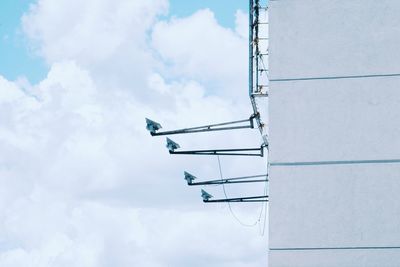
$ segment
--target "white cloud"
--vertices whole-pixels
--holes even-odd
[[[117,1],[99,0],[77,1],[61,1],[41,0],[36,4],[32,5],[30,11],[22,19],[24,29],[28,36],[39,43],[39,51],[50,64],[59,60],[72,59],[77,60],[81,63],[92,64],[101,62],[113,56],[125,43],[130,41],[137,48],[145,49],[146,43],[145,35],[150,26],[154,23],[156,16],[166,12],[168,5],[167,1],[163,0],[137,1],[121,0]]]
[[[169,21],[161,21],[156,24],[152,36],[152,44],[163,60],[168,64],[169,70],[173,74],[200,80],[209,84],[215,84],[214,89],[221,90],[224,94],[232,97],[245,96],[247,80],[247,39],[243,38],[242,34],[219,25],[213,14],[210,10],[206,9],[197,12],[191,16],[186,18],[173,18]]]
[[[158,0],[138,1],[124,0],[112,1],[108,0],[66,1],[39,0],[36,4],[32,5],[29,12],[23,16],[22,21],[24,32],[31,39],[34,49],[50,64],[66,60],[73,60],[96,75],[96,83],[103,85],[116,86],[122,89],[129,89],[136,85],[144,86],[144,79],[148,74],[154,61],[147,47],[148,32],[156,21],[157,16],[166,13],[168,8],[168,0]]]
[[[118,1],[104,0],[79,2],[39,0],[23,18],[24,30],[50,65],[50,71],[44,80],[33,86],[23,81],[11,82],[0,76],[0,203],[0,266],[192,266],[264,266],[266,262],[266,239],[257,235],[257,229],[243,228],[232,219],[225,205],[206,206],[201,203],[199,189],[186,187],[182,176],[183,170],[192,170],[200,177],[218,177],[216,158],[171,157],[165,149],[164,138],[151,138],[144,128],[144,118],[149,117],[160,121],[166,129],[244,118],[250,115],[248,102],[234,97],[230,92],[231,88],[213,92],[207,87],[216,81],[222,86],[243,82],[244,77],[235,77],[247,63],[241,60],[245,42],[239,33],[219,26],[210,11],[201,11],[188,18],[162,22],[156,16],[167,11],[167,1]],[[185,147],[207,147],[258,146],[259,134],[255,131],[173,137]],[[260,159],[227,159],[223,158],[224,175],[249,175],[249,167],[258,173],[264,170],[264,161]],[[234,208],[247,222],[257,217],[259,205]],[[186,36],[197,53],[191,54],[184,44],[179,44],[179,52],[172,51],[173,36]],[[206,38],[218,37],[218,41],[212,40],[208,43],[199,43],[200,38],[189,31],[190,26],[197,30],[208,29]],[[224,64],[219,57],[209,57],[203,48],[210,49],[212,55],[235,53]],[[170,58],[175,64],[184,63],[187,70],[177,73],[175,66],[171,71],[166,64]],[[161,62],[150,48],[148,33],[153,30],[153,49],[163,57]],[[210,188],[211,193],[221,196],[220,188]],[[239,189],[229,189],[229,194],[244,193]],[[251,188],[259,193],[263,188]],[[223,71],[217,66],[228,66]]]
[[[249,38],[249,28],[248,24],[249,22],[248,13],[245,13],[241,10],[237,10],[235,16],[235,30],[243,39]]]

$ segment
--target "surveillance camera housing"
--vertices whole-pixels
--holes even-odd
[[[157,133],[155,132],[162,128],[162,126],[158,123],[154,121],[147,118],[146,119],[146,129],[152,134]]]
[[[184,179],[187,181],[188,185],[192,184],[193,182],[194,179],[195,181],[196,177],[189,173],[185,171],[184,172],[184,177],[185,175]]]
[[[170,152],[173,152],[175,149],[179,149],[180,148],[179,144],[178,144],[170,139],[168,138],[166,138],[167,144],[166,146]]]
[[[209,199],[213,197],[213,196],[205,191],[206,190],[201,189],[201,197],[202,197],[204,202],[208,201]]]

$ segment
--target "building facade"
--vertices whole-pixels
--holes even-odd
[[[269,217],[269,267],[336,267],[341,266],[396,267],[400,265],[400,0],[269,0],[269,133],[270,148]]]

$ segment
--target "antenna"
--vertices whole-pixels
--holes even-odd
[[[202,197],[204,202],[208,202],[210,198],[214,197],[213,196],[205,191],[206,190],[201,189],[201,197]]]
[[[245,176],[228,178],[223,178],[222,173],[220,168],[221,179],[217,179],[195,182],[198,178],[186,171],[184,173],[184,178],[189,186],[208,185],[222,185],[225,193],[225,184],[232,184],[257,183],[261,182],[268,183],[269,173],[269,165],[268,161],[269,147],[266,123],[262,120],[257,102],[258,99],[264,99],[268,97],[269,78],[268,60],[268,41],[267,34],[263,35],[263,29],[267,29],[268,23],[266,20],[267,14],[267,1],[263,0],[265,5],[261,5],[259,0],[249,0],[249,68],[248,73],[249,77],[248,92],[251,104],[254,113],[247,119],[219,123],[173,130],[164,131],[160,131],[162,128],[161,124],[150,119],[146,118],[146,129],[150,132],[151,136],[172,135],[234,130],[245,129],[253,129],[256,125],[261,134],[262,142],[261,147],[241,148],[206,149],[188,150],[180,150],[180,145],[174,141],[167,137],[166,140],[166,146],[170,154],[183,155],[191,155],[214,156],[225,156],[241,156],[264,157],[264,148],[267,155],[266,174]],[[232,202],[268,202],[269,197],[265,188],[264,195],[229,198],[225,195],[225,199],[213,199],[212,195],[201,188],[201,195],[204,203],[228,202],[228,204]],[[264,13],[265,21],[260,20]]]
[[[175,149],[179,149],[180,148],[179,144],[178,144],[170,139],[168,138],[166,138],[166,142],[167,142],[166,146],[171,154],[172,153],[175,151]]]
[[[154,121],[147,118],[145,118],[146,122],[146,129],[152,134],[150,135],[155,135],[158,130],[162,128],[162,126],[158,123]]]

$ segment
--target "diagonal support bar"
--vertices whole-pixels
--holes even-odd
[[[267,174],[263,174],[265,175],[259,175],[247,176],[231,178],[221,179],[212,180],[201,182],[192,182],[192,179],[187,179],[188,183],[189,186],[206,185],[213,185],[228,184],[245,183],[264,182],[268,182]],[[262,177],[266,177],[263,179],[253,179],[256,178],[260,178]]]
[[[265,196],[242,197],[238,198],[216,199],[214,200],[207,199],[203,199],[203,202],[206,203],[212,203],[231,202],[268,202],[268,195],[264,195]]]
[[[194,133],[205,132],[215,131],[230,130],[243,129],[250,128],[254,128],[254,124],[253,120],[258,116],[258,114],[254,114],[248,119],[226,122],[222,123],[214,124],[207,125],[181,129],[169,131],[160,132],[154,131],[155,130],[149,132],[153,136],[167,135],[182,134]],[[249,124],[243,124],[247,122]]]
[[[263,157],[264,155],[263,146],[259,147],[261,148],[255,148],[233,149],[227,149],[205,150],[199,150],[181,151],[169,150],[170,155],[171,154],[176,154],[197,155],[215,155],[236,156],[258,156]]]

